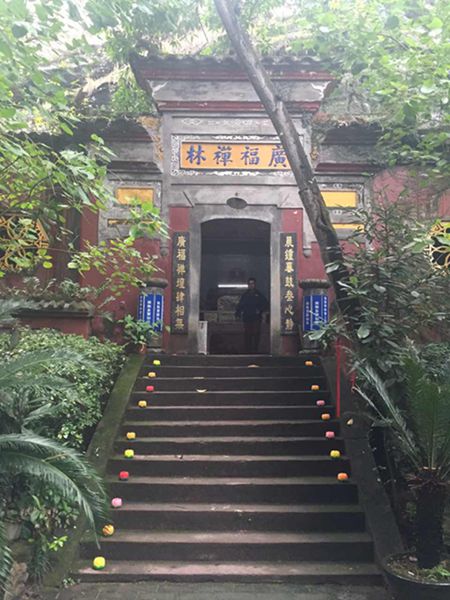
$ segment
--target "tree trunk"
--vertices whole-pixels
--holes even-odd
[[[238,21],[235,10],[236,4],[231,0],[214,0],[218,12],[234,49],[270,119],[279,137],[289,162],[298,187],[300,197],[319,245],[324,264],[336,263],[340,266],[329,274],[339,308],[343,312],[357,315],[359,303],[348,296],[346,288],[340,285],[348,280],[349,274],[343,262],[342,250],[336,233],[308,158],[302,145],[293,121],[283,101],[280,97],[257,55],[247,34]]]
[[[438,480],[430,473],[423,473],[416,490],[416,505],[417,509],[416,518],[416,533],[417,539],[416,543],[418,564],[420,568],[432,568],[439,564],[443,547],[443,527],[444,513],[447,494],[446,483]]]

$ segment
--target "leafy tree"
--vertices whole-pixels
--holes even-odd
[[[248,27],[253,40],[263,53],[284,52],[290,55],[312,55],[337,78],[337,88],[324,109],[340,123],[356,118],[380,124],[383,133],[380,143],[385,158],[389,164],[404,162],[430,168],[430,174],[435,180],[449,176],[449,155],[448,150],[450,131],[449,90],[448,70],[450,65],[450,6],[445,0],[278,0],[257,2],[246,0],[234,3],[239,13],[241,22]],[[217,27],[212,16],[209,21]]]
[[[97,50],[102,39],[91,36],[87,39],[84,24],[85,18],[71,0],[33,0],[5,0],[0,7],[0,192],[0,228],[8,227],[11,235],[2,235],[0,241],[0,256],[7,259],[9,268],[20,271],[33,269],[39,264],[51,269],[53,260],[52,242],[67,236],[66,221],[69,208],[79,212],[89,209],[95,212],[115,201],[105,183],[107,167],[112,155],[99,136],[94,135],[84,144],[78,142],[74,132],[86,117],[77,104],[79,88],[98,56]],[[133,246],[137,236],[159,233],[158,216],[153,208],[141,207],[139,229],[134,224],[126,242],[112,252],[117,260],[130,260],[130,255],[135,254]],[[94,262],[106,271],[111,257],[108,247],[90,247],[95,259],[84,254],[83,265]],[[49,247],[35,251],[37,220],[42,224],[51,238]],[[153,263],[152,256],[146,256],[145,261],[150,267]],[[0,269],[0,276],[5,275],[5,269]]]
[[[444,338],[449,335],[450,301],[448,290],[448,275],[432,267],[427,250],[430,223],[419,212],[413,217],[411,206],[403,202],[375,204],[368,210],[353,210],[354,218],[361,223],[361,229],[349,239],[350,246],[344,260],[350,275],[348,282],[340,284],[346,286],[349,296],[359,301],[360,309],[355,315],[345,315],[344,319],[353,321],[350,329],[354,334],[349,334],[349,328],[345,328],[342,316],[336,315],[327,326],[311,334],[311,338],[322,340],[327,343],[337,337],[345,337],[355,352],[352,356],[352,361],[356,366],[360,363],[372,365],[378,372],[383,374],[388,386],[399,379],[406,346],[409,340],[426,341],[427,336],[439,333]],[[333,263],[326,268],[331,271],[336,267]]]

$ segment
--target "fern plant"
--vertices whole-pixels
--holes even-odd
[[[408,358],[404,363],[406,382],[404,401],[405,409],[401,409],[400,404],[392,395],[381,378],[373,368],[367,365],[359,367],[359,373],[369,385],[372,393],[357,387],[357,391],[370,407],[379,421],[390,429],[393,441],[408,464],[411,472],[410,482],[415,493],[416,503],[416,550],[419,568],[432,568],[440,563],[443,549],[443,527],[444,513],[450,475],[450,384],[440,382],[429,377],[423,366],[416,359]]]
[[[60,494],[62,498],[75,503],[86,517],[88,525],[95,531],[99,531],[107,516],[107,498],[103,483],[90,464],[77,452],[56,442],[30,433],[24,434],[8,434],[0,435],[0,471],[3,480],[12,480],[20,476],[44,483]],[[4,589],[7,583],[12,561],[5,530],[4,514],[5,510],[4,505],[0,511],[0,586]]]

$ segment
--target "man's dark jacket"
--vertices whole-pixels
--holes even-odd
[[[244,322],[251,322],[260,321],[262,317],[262,312],[268,308],[268,302],[262,293],[257,290],[247,290],[241,297],[236,308],[236,317],[240,318],[241,314]]]

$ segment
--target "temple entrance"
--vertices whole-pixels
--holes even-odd
[[[200,300],[200,320],[208,321],[208,348],[210,354],[241,354],[245,353],[244,336],[244,326],[242,320],[236,320],[235,313],[240,297],[247,289],[248,279],[253,276],[256,280],[256,287],[270,303],[271,276],[270,271],[270,224],[252,219],[215,219],[202,224],[201,229],[202,246]],[[270,337],[269,308],[263,313],[258,353],[270,353]]]

